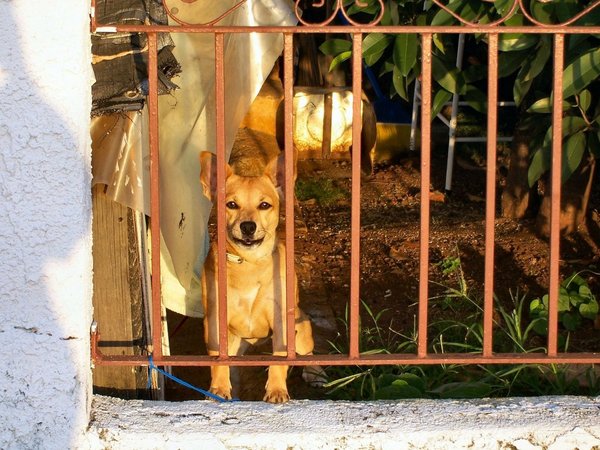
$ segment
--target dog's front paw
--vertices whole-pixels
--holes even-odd
[[[303,370],[302,377],[304,381],[312,387],[321,388],[327,383],[327,379],[326,374],[324,370],[321,366],[305,366]]]
[[[290,400],[290,398],[287,389],[277,389],[269,390],[267,389],[266,393],[263,400],[270,403],[284,403]]]
[[[211,386],[209,390],[209,392],[213,394],[226,400],[231,400],[232,396],[231,395],[231,389],[218,386]]]

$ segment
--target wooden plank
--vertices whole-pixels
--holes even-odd
[[[134,214],[132,210],[111,200],[104,192],[104,186],[96,185],[93,190],[93,295],[94,319],[98,324],[101,341],[101,351],[108,355],[141,355],[144,344],[142,293],[142,277],[140,268]],[[118,367],[96,366],[93,371],[94,392],[124,398],[146,397],[147,369],[138,367]]]

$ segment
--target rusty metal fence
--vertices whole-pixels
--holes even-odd
[[[146,33],[148,37],[148,54],[149,94],[148,98],[151,162],[151,178],[152,280],[152,350],[154,364],[169,366],[209,366],[213,365],[252,366],[276,364],[297,365],[415,365],[453,363],[462,364],[581,363],[600,363],[600,353],[589,352],[583,353],[560,352],[558,348],[558,319],[560,236],[559,213],[561,201],[562,125],[562,93],[566,35],[587,34],[600,34],[600,24],[582,26],[573,24],[600,5],[598,0],[562,24],[543,24],[530,15],[522,0],[514,0],[506,16],[487,24],[473,23],[466,20],[438,0],[432,2],[459,21],[461,25],[445,26],[385,26],[378,24],[384,12],[383,0],[379,0],[381,7],[378,17],[369,24],[356,23],[345,11],[342,0],[334,2],[334,15],[323,23],[312,24],[303,20],[296,0],[296,12],[300,25],[280,27],[232,27],[218,25],[225,14],[208,23],[192,24],[181,21],[172,12],[167,10],[172,19],[180,24],[175,26],[143,25],[105,25],[96,23],[92,1],[91,30],[96,33],[135,32]],[[161,294],[159,253],[160,249],[160,217],[159,178],[157,58],[157,33],[207,33],[213,35],[215,44],[217,193],[218,284],[226,286],[225,219],[225,184],[224,81],[224,37],[230,33],[280,33],[284,35],[283,67],[285,142],[285,217],[293,217],[293,144],[292,140],[293,56],[293,38],[300,33],[350,34],[352,38],[352,75],[353,113],[355,118],[361,115],[362,61],[363,36],[373,32],[394,34],[417,33],[421,40],[421,109],[420,260],[417,351],[413,354],[361,354],[359,349],[360,216],[361,180],[360,173],[360,120],[353,120],[353,138],[351,196],[351,264],[349,310],[349,354],[296,355],[294,321],[294,220],[286,220],[287,320],[287,357],[275,357],[270,355],[228,356],[226,315],[227,289],[218,289],[220,342],[218,357],[202,356],[164,355],[162,351]],[[482,34],[487,36],[488,48],[487,111],[487,166],[485,208],[485,266],[483,320],[483,351],[479,353],[433,353],[428,350],[428,299],[429,273],[431,125],[432,91],[432,37],[436,34]],[[543,353],[495,353],[493,340],[494,318],[494,256],[496,201],[496,172],[498,101],[498,37],[505,33],[542,34],[553,36],[553,75],[551,193],[549,312],[547,351]],[[92,332],[92,358],[96,365],[148,366],[149,362],[145,356],[104,356],[99,349],[99,333]],[[533,24],[526,26],[509,26],[505,22],[517,9]],[[330,25],[336,13],[343,14],[350,25]],[[246,0],[241,0],[226,15],[241,6]],[[312,6],[324,6],[322,1]]]

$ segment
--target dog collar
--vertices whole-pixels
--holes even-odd
[[[230,253],[226,253],[226,257],[229,262],[232,262],[236,264],[240,264],[244,261],[243,258],[237,255]]]

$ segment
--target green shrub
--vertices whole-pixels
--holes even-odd
[[[560,324],[568,331],[575,331],[581,327],[585,319],[594,321],[598,315],[599,309],[598,301],[588,285],[585,279],[580,276],[581,272],[573,274],[561,283],[559,292],[558,305],[558,319]],[[534,330],[542,335],[546,335],[548,331],[548,315],[549,297],[547,293],[541,298],[537,298],[531,301],[530,306],[530,316],[537,321]]]
[[[370,400],[424,398],[470,398],[541,395],[600,395],[600,378],[593,366],[576,372],[567,364],[462,365],[458,364],[437,364],[439,365],[335,366],[326,369],[331,381],[325,385],[331,398],[350,400]],[[445,276],[455,275],[457,287],[445,286],[445,293],[430,299],[430,303],[462,314],[459,319],[433,320],[429,326],[431,351],[438,354],[451,353],[481,353],[483,345],[482,301],[471,297],[458,257],[448,257],[439,265]],[[509,293],[512,305],[508,307],[495,296],[494,343],[495,351],[503,353],[545,353],[547,348],[540,344],[535,331],[547,322],[547,308],[545,318],[542,311],[538,316],[526,317],[527,305],[534,305],[533,311],[545,302],[542,298],[531,301],[517,291]],[[362,308],[366,313],[365,320],[369,324],[359,323],[359,349],[362,354],[385,354],[412,353],[416,351],[418,338],[416,320],[411,333],[404,335],[382,324],[384,310],[376,313],[362,300]],[[575,273],[561,284],[561,323],[565,323],[565,313],[578,314],[582,320],[597,317],[599,305],[584,279]],[[348,353],[348,311],[342,320],[346,336],[340,336],[342,344],[330,342],[335,353]],[[561,346],[568,348],[569,336],[568,332]],[[465,313],[467,305],[475,312]]]

